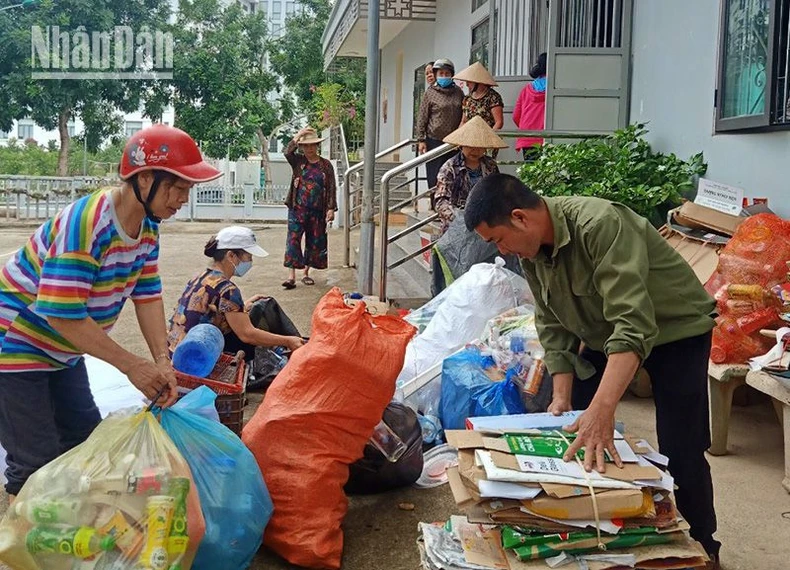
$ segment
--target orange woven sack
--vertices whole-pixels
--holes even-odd
[[[767,352],[774,344],[772,340],[762,337],[759,332],[762,327],[770,328],[780,323],[777,308],[778,300],[768,293],[771,287],[786,280],[787,274],[786,262],[790,260],[790,223],[773,214],[766,213],[749,217],[741,223],[732,238],[720,254],[717,269],[704,287],[716,299],[719,316],[712,338],[711,360],[717,363],[742,363],[753,357]],[[750,287],[757,292],[754,299],[742,299],[730,297],[734,286],[742,289]]]
[[[297,351],[266,393],[263,403],[243,431],[242,438],[257,459],[274,504],[274,513],[264,533],[264,543],[290,563],[305,567],[335,569],[340,568],[343,548],[342,522],[348,506],[343,488],[348,478],[349,466],[363,456],[364,447],[394,394],[396,378],[402,369],[406,347],[416,330],[400,318],[391,316],[372,317],[361,303],[352,308],[346,305],[339,290],[335,288],[321,300],[313,315],[311,340]]]

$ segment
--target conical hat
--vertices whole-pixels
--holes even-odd
[[[475,116],[470,120],[456,130],[445,137],[443,142],[459,146],[463,146],[479,148],[507,148],[508,146],[485,121],[481,116]]]
[[[455,75],[453,79],[493,86],[497,86],[497,83],[487,69],[479,62],[475,62]]]

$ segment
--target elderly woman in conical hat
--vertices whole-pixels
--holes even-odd
[[[465,207],[466,199],[476,183],[484,177],[499,171],[496,161],[485,154],[488,149],[507,148],[506,144],[485,121],[482,117],[476,116],[443,139],[443,142],[459,146],[459,152],[444,163],[439,172],[435,197],[435,208],[441,220],[443,234],[455,216],[455,211]]]

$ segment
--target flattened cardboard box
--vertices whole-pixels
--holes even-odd
[[[678,211],[675,211],[674,218],[676,222],[686,227],[708,229],[730,236],[734,234],[737,228],[743,221],[746,217],[732,215],[688,201],[683,204]]]
[[[723,246],[709,242],[701,241],[695,238],[689,237],[664,226],[660,231],[665,240],[685,259],[690,266],[701,283],[705,284],[715,272],[718,265],[719,253]]]
[[[625,464],[621,469],[613,465],[608,465],[606,471],[603,475],[607,478],[630,483],[635,481],[654,480],[661,480],[661,472],[655,467],[642,466],[635,464]],[[522,472],[520,465],[515,455],[495,451],[491,451],[491,456],[495,465],[500,468]]]

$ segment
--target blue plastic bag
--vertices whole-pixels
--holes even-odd
[[[263,533],[273,511],[273,504],[257,463],[253,455],[233,432],[223,425],[206,417],[214,407],[215,393],[206,387],[200,387],[185,396],[171,408],[161,411],[161,425],[189,464],[198,491],[206,524],[206,531],[192,566],[192,570],[234,570],[247,568],[262,542]]]
[[[444,429],[464,429],[466,418],[473,417],[518,414],[526,413],[518,388],[511,380],[504,380],[496,383],[486,376],[484,370],[492,364],[490,357],[483,356],[478,348],[470,347],[444,360],[442,372],[441,393],[439,410],[441,422]]]

